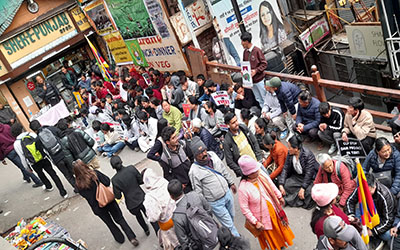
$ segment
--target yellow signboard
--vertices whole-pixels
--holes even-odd
[[[6,74],[7,72],[8,74],[8,71],[1,60],[0,61],[0,76],[2,76]]]
[[[36,52],[37,54],[39,49],[49,44],[54,41],[59,39],[73,32],[77,32],[68,14],[64,12],[45,21],[7,40],[0,45],[0,49],[7,60],[11,64],[26,56],[30,54],[34,56]]]
[[[107,44],[110,49],[111,52],[114,57],[115,61],[117,64],[121,64],[132,63],[132,58],[121,35],[119,31],[115,31],[106,35],[103,37]]]
[[[79,6],[78,6],[71,10],[71,12],[81,32],[91,27],[90,24],[87,19],[85,15],[81,10]]]

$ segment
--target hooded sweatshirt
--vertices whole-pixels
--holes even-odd
[[[13,144],[14,144],[15,139],[11,134],[11,129],[9,125],[5,124],[0,124],[0,161],[3,161],[6,157],[14,148]]]

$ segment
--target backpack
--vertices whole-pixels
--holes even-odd
[[[203,246],[203,249],[213,249],[219,244],[217,233],[218,235],[218,225],[210,215],[201,207],[195,207],[190,204],[189,200],[190,194],[187,194],[188,203],[186,208],[182,207],[177,207],[174,213],[185,214],[189,223],[189,227],[192,234],[196,236]]]
[[[67,136],[67,137],[70,150],[73,155],[75,159],[83,159],[86,154],[90,151],[90,147],[87,144],[83,137],[79,132],[74,131]]]
[[[62,148],[58,140],[51,131],[50,129],[46,128],[44,128],[39,132],[38,137],[43,145],[44,148],[53,156],[62,151]]]
[[[36,147],[36,139],[29,135],[26,136],[21,139],[21,145],[23,152],[24,155],[28,162],[33,165],[34,164],[42,160],[43,159],[43,155],[41,153]]]
[[[351,156],[346,155],[342,156],[338,155],[331,158],[334,160],[336,160],[335,170],[337,175],[341,181],[341,179],[340,166],[342,162],[348,168],[351,175],[352,180],[353,179],[357,177],[357,170],[356,163],[349,157]]]

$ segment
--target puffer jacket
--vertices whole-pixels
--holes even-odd
[[[314,179],[315,174],[317,169],[318,169],[319,165],[316,160],[314,154],[308,149],[302,146],[300,154],[299,159],[302,169],[302,174],[300,175],[303,179],[302,188],[305,189],[311,184]],[[285,165],[280,175],[279,180],[279,185],[285,185],[286,179],[293,175],[298,175],[293,166],[293,155],[288,155],[286,159]]]
[[[91,161],[93,160],[97,153],[93,150],[92,146],[93,148],[95,141],[86,133],[80,129],[77,129],[69,128],[61,132],[61,136],[62,136],[61,140],[61,144],[63,148],[64,154],[68,162],[71,162],[78,159],[77,156],[73,155],[71,151],[71,148],[68,141],[68,135],[72,133],[73,132],[77,132],[82,135],[83,138],[90,150],[88,150],[87,154],[81,158],[82,161],[87,164]]]
[[[0,161],[4,160],[7,155],[13,150],[14,150],[14,143],[15,139],[11,134],[11,130],[9,125],[5,124],[0,124]]]
[[[226,159],[227,164],[235,173],[237,177],[242,176],[242,172],[239,165],[238,166],[238,161],[241,155],[240,154],[239,149],[233,138],[233,136],[232,132],[228,131],[225,136],[224,143],[224,152]],[[245,125],[241,124],[239,126],[239,130],[243,132],[245,135],[258,161],[262,160],[262,153],[260,149],[256,138],[255,137]]]
[[[392,185],[390,188],[390,190],[395,196],[399,193],[400,189],[400,152],[398,152],[393,146],[392,149],[392,153],[389,159],[386,160],[382,168],[379,168],[378,155],[375,150],[371,150],[363,164],[363,169],[365,173],[368,173],[372,167],[372,172],[376,173],[391,170],[392,172],[392,176],[393,180]]]
[[[220,145],[215,138],[208,130],[204,128],[200,128],[200,131],[198,135],[203,142],[206,146],[209,151],[212,151],[216,153],[220,159],[224,159],[224,155],[220,147]]]
[[[296,120],[296,125],[300,123],[304,124],[304,131],[306,132],[313,128],[318,128],[319,124],[320,124],[321,116],[319,111],[319,107],[320,101],[313,97],[312,98],[309,104],[306,108],[304,108],[299,105]]]
[[[380,219],[380,223],[372,229],[373,236],[377,236],[382,234],[389,230],[392,226],[395,218],[396,208],[396,202],[393,195],[388,188],[381,183],[377,182],[376,187],[376,191],[372,197],[378,214]],[[349,215],[355,216],[355,209],[358,204],[358,192],[357,187],[349,197],[346,203],[346,207]]]
[[[279,89],[275,91],[281,107],[282,113],[286,113],[288,109],[292,115],[296,114],[295,104],[299,103],[298,102],[298,95],[299,95],[301,91],[299,87],[298,88],[295,84],[288,82],[283,82],[282,81],[281,86]]]

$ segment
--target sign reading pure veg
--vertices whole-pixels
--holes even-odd
[[[37,52],[38,49],[49,44],[50,43],[67,35],[74,31],[76,34],[76,30],[68,14],[64,12],[45,21],[13,37],[7,40],[1,44],[0,48],[7,60],[11,64],[32,53],[36,53],[37,57],[40,53]],[[48,49],[52,48],[60,43],[56,43]]]

